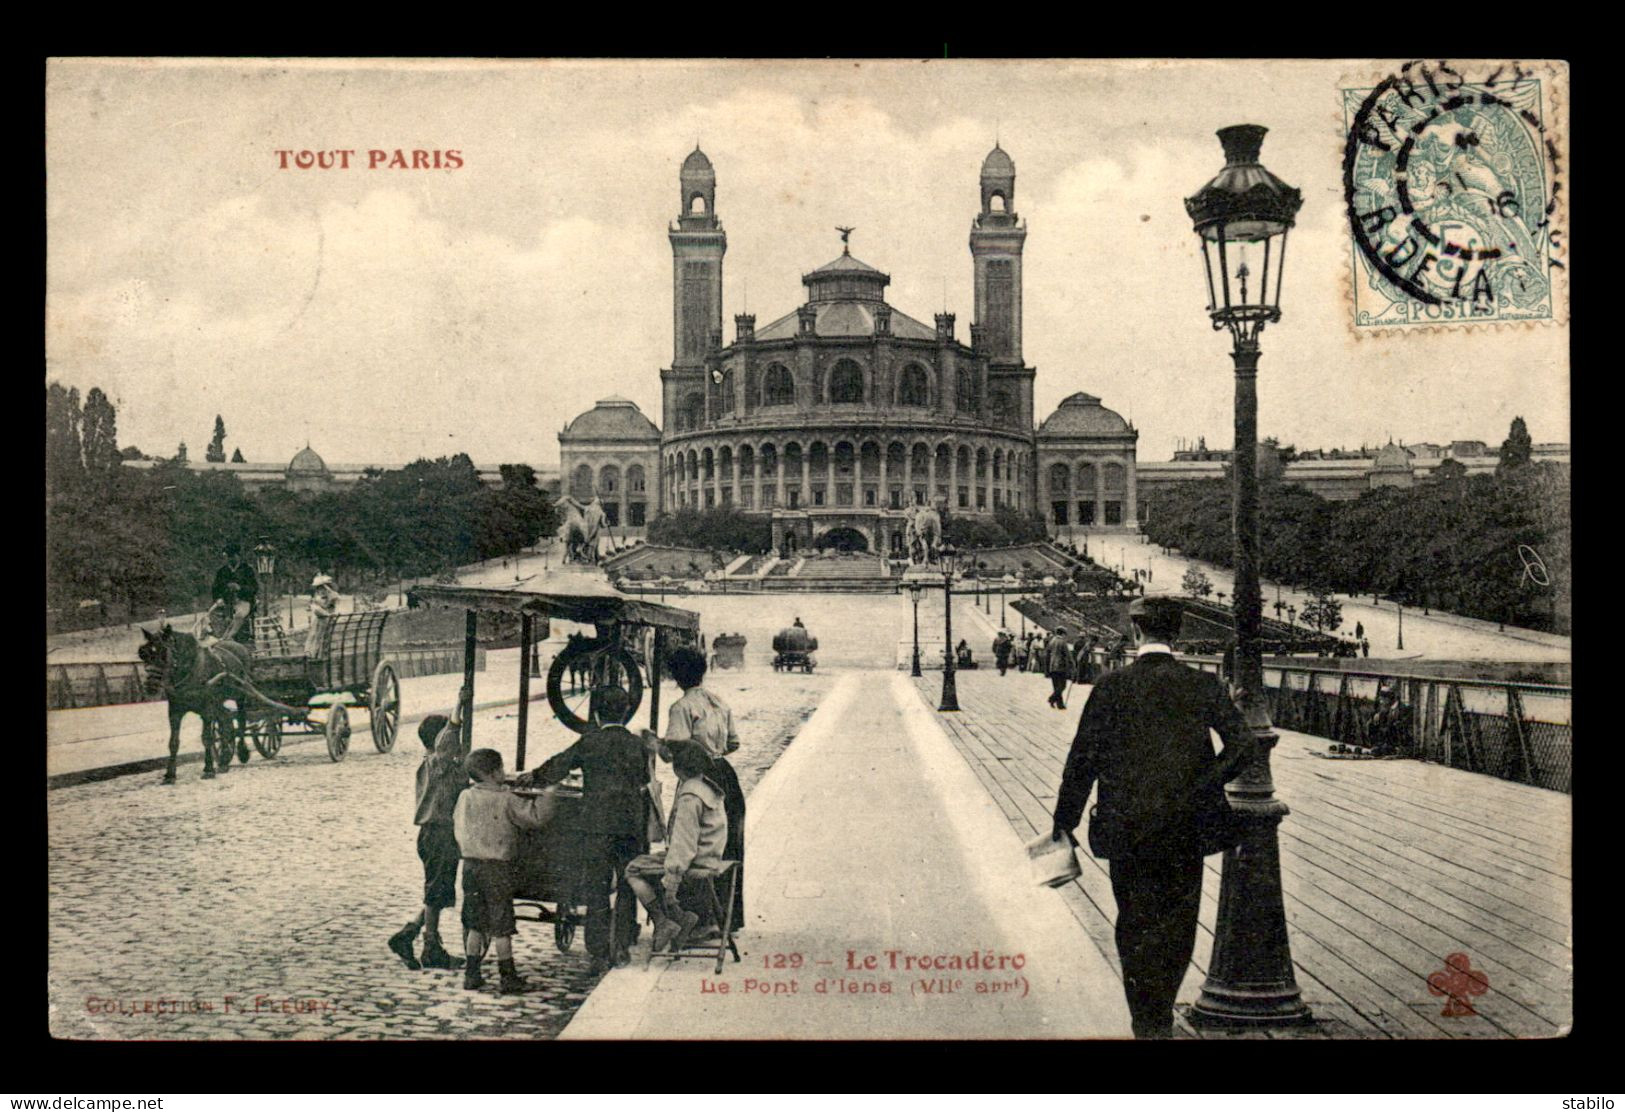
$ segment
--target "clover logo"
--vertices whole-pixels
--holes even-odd
[[[1426,979],[1430,995],[1448,997],[1441,1014],[1450,1018],[1477,1014],[1469,997],[1481,995],[1488,990],[1489,981],[1485,972],[1471,968],[1471,960],[1466,953],[1451,953],[1444,961],[1445,968],[1434,972]]]

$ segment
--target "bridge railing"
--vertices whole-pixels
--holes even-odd
[[[1274,725],[1338,742],[1372,749],[1386,744],[1399,754],[1565,793],[1571,791],[1572,761],[1571,687],[1564,686],[1324,668],[1265,661],[1264,675]],[[1181,657],[1187,663],[1218,674],[1221,662],[1215,658]],[[1396,707],[1385,720],[1376,720],[1379,694],[1386,691]]]

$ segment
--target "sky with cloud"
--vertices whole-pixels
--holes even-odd
[[[1016,209],[1026,220],[1024,344],[1041,414],[1080,389],[1134,419],[1143,459],[1167,459],[1179,437],[1228,446],[1233,386],[1226,339],[1208,328],[1200,258],[1181,203],[1223,165],[1215,129],[1239,121],[1268,125],[1262,161],[1306,196],[1287,262],[1283,321],[1263,334],[1260,429],[1303,447],[1471,438],[1499,442],[1514,414],[1524,416],[1536,441],[1568,440],[1568,332],[1555,326],[1353,339],[1347,326],[1350,246],[1341,197],[1340,78],[1379,71],[1362,63],[590,62],[67,62],[49,66],[47,102],[47,380],[106,390],[118,406],[120,442],[167,456],[182,439],[200,459],[218,413],[248,460],[283,462],[308,441],[331,462],[394,462],[464,450],[480,462],[556,463],[558,429],[601,396],[624,394],[659,421],[659,369],[672,359],[671,257],[665,231],[678,211],[677,167],[698,141],[717,168],[717,211],[729,236],[724,283],[726,338],[746,306],[762,325],[793,310],[804,296],[799,276],[840,254],[836,225],[853,225],[852,254],[891,274],[890,303],[925,322],[946,303],[966,340],[973,313],[968,231],[979,204],[977,170],[996,137],[1017,163]],[[367,170],[365,150],[460,150],[460,170]],[[279,169],[281,150],[358,150],[350,170]]]

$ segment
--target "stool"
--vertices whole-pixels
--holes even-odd
[[[726,954],[731,953],[735,962],[740,963],[741,957],[733,937],[733,914],[737,887],[741,877],[742,865],[738,860],[724,860],[714,867],[692,867],[684,875],[684,884],[691,884],[705,895],[707,908],[720,934],[715,946],[715,974],[721,974]],[[663,955],[673,960],[696,957],[710,959],[713,955],[709,940],[685,946],[682,950]],[[726,900],[720,899],[717,888],[717,883],[726,879]],[[651,950],[646,967],[655,956]]]

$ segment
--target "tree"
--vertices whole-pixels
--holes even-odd
[[[1187,568],[1181,583],[1182,588],[1187,594],[1202,598],[1206,598],[1213,593],[1213,584],[1209,577],[1201,570],[1194,566]]]
[[[81,431],[82,415],[77,388],[65,388],[53,381],[47,385],[46,410],[46,463],[48,486],[53,495],[59,495],[76,484],[83,474],[83,461]]]
[[[1464,464],[1453,458],[1446,458],[1438,465],[1433,474],[1434,480],[1438,482],[1452,482],[1467,477],[1467,470]]]
[[[241,452],[240,448],[234,450],[230,462],[235,463],[242,463],[246,462]]]
[[[124,461],[141,460],[145,458],[142,452],[136,446],[130,445],[120,449],[120,456]]]
[[[1322,587],[1311,590],[1311,600],[1303,606],[1299,613],[1305,623],[1320,632],[1334,631],[1342,625],[1341,604],[1329,589]]]
[[[1496,472],[1498,476],[1528,465],[1532,457],[1532,441],[1523,418],[1519,415],[1512,420],[1508,436],[1500,448],[1500,457]]]
[[[205,460],[209,462],[226,462],[224,447],[226,432],[222,416],[217,415],[214,427],[213,435],[206,449]]]
[[[84,467],[89,474],[104,476],[123,462],[117,443],[116,416],[113,406],[100,387],[92,387],[86,396],[82,417],[82,443]]]

